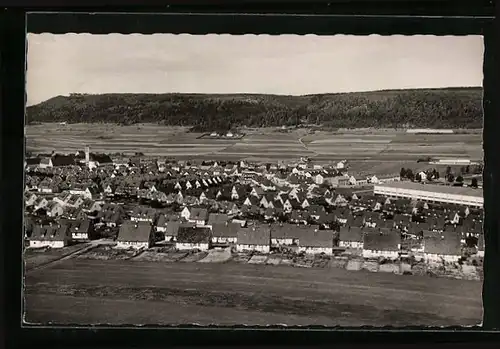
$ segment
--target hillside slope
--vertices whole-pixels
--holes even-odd
[[[92,95],[73,94],[67,97],[59,96],[27,108],[27,122],[54,122],[83,123],[106,122],[128,124],[149,122],[180,126],[194,126],[199,130],[225,129],[242,125],[257,127],[289,125],[295,125],[299,123],[321,124],[327,127],[380,127],[482,128],[482,88],[472,88],[423,89],[415,90],[393,90],[370,92],[293,96],[248,94],[221,95],[209,94],[114,94]]]

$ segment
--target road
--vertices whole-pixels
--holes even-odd
[[[51,321],[56,323],[161,324],[193,323],[231,325],[244,323],[249,324],[328,325],[354,326],[369,325],[373,326],[390,325],[396,326],[419,325],[433,326],[474,325],[482,321],[481,282],[362,272],[351,272],[341,269],[303,269],[288,267],[239,264],[161,263],[130,261],[65,260],[48,268],[29,272],[26,277],[26,319],[31,322],[44,323]]]

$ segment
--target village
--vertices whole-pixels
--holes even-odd
[[[382,271],[399,274],[419,274],[448,276],[459,278],[480,279],[484,242],[482,227],[482,190],[471,188],[478,185],[449,186],[442,183],[433,169],[410,176],[402,169],[401,174],[361,176],[350,171],[347,160],[328,165],[312,164],[306,159],[292,163],[267,163],[158,160],[138,155],[127,158],[91,153],[88,146],[84,151],[63,155],[54,153],[25,159],[25,253],[43,253],[95,241],[80,257],[99,259],[139,258],[162,261],[161,255],[176,254],[184,261],[238,262],[313,267],[329,265],[354,270]]]

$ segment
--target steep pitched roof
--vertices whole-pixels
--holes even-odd
[[[182,243],[190,243],[194,244],[203,243],[208,243],[211,237],[211,233],[210,228],[202,227],[196,227],[180,226],[177,235],[177,242]]]
[[[329,248],[333,248],[333,231],[329,230],[322,230],[314,229],[310,231],[309,230],[306,234],[302,234],[299,238],[299,245],[305,247],[316,247]]]
[[[399,232],[395,230],[386,229],[382,229],[378,232],[365,232],[363,240],[363,248],[366,250],[391,251],[399,251],[398,245],[401,244],[401,236]]]
[[[229,218],[227,214],[210,213],[209,216],[208,221],[208,225],[211,225],[224,223],[228,222]]]
[[[340,232],[339,237],[340,241],[353,242],[362,242],[363,240],[363,231],[361,227],[351,226],[345,226],[340,228]]]
[[[190,211],[190,219],[193,220],[207,220],[208,216],[208,210],[204,208],[193,207]]]
[[[424,231],[423,242],[424,252],[429,254],[452,255],[461,255],[461,249],[460,234],[453,232],[440,232]]]
[[[120,227],[118,235],[117,241],[126,242],[148,242],[150,239],[152,232],[153,232],[151,223],[145,222],[139,222],[125,221]]]
[[[69,237],[69,230],[67,226],[59,224],[57,225],[35,225],[32,233],[29,239],[36,241],[62,241]]]
[[[212,224],[212,236],[217,237],[237,237],[238,233],[238,231],[241,227],[242,226],[238,223],[228,222],[217,222]]]
[[[259,225],[246,228],[242,228],[238,231],[237,240],[238,244],[249,245],[270,245],[271,234],[271,230],[269,226],[263,225]]]
[[[70,155],[64,155],[56,154],[50,159],[52,160],[52,164],[54,167],[63,166],[68,166],[75,165],[75,160],[74,156]]]

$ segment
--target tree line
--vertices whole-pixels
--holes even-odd
[[[454,185],[463,185],[464,180],[463,176],[471,174],[475,175],[482,174],[483,166],[479,164],[471,166],[470,165],[462,166],[459,170],[454,172],[451,166],[447,166],[444,175],[444,179],[449,183],[454,183]],[[441,177],[439,171],[434,168],[419,172],[415,173],[409,168],[401,168],[400,173],[400,178],[420,182],[425,180],[432,181],[437,180]],[[476,177],[471,178],[471,187],[478,188],[478,181]]]
[[[445,89],[400,90],[298,96],[264,95],[165,94],[105,94],[99,95],[73,94],[69,96],[59,96],[27,108],[27,123],[50,122],[86,123],[117,123],[127,125],[138,123],[157,123],[166,125],[194,127],[196,131],[228,130],[239,126],[260,127],[283,126],[297,126],[303,124],[312,124],[335,128],[358,128],[362,127],[397,128],[423,127],[428,128],[482,128],[482,88],[449,88]]]

